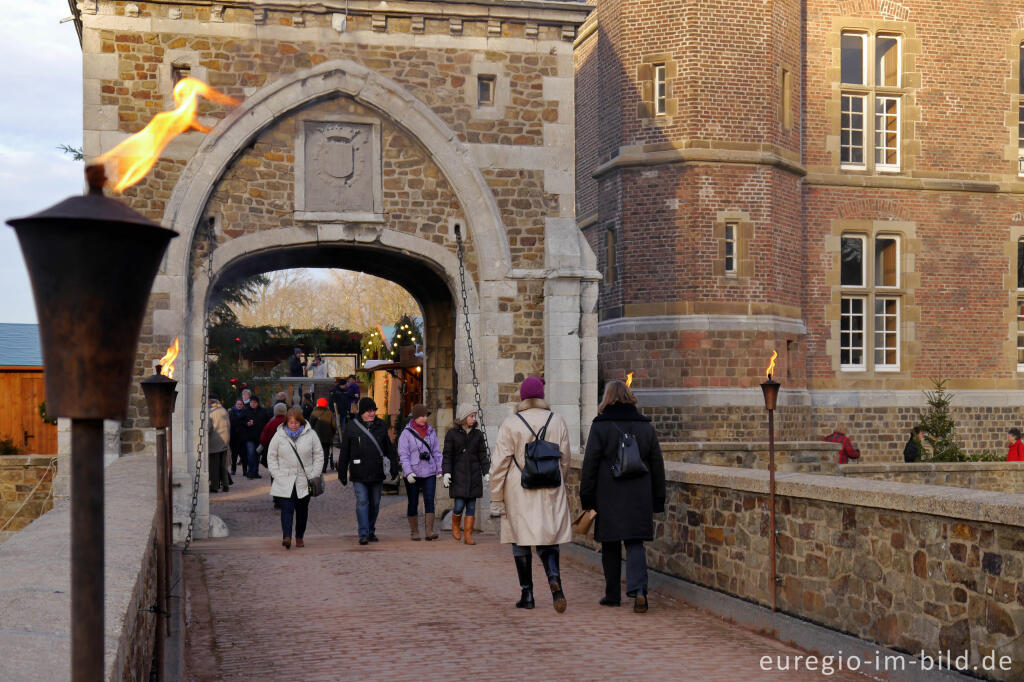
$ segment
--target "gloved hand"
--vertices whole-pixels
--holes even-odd
[[[416,482],[417,478],[414,474],[411,473],[406,476],[406,479],[409,484],[413,484]]]
[[[450,473],[446,473],[444,474],[443,475],[443,485],[446,489],[450,487],[451,479],[452,477]]]
[[[506,511],[505,503],[502,501],[491,501],[491,516],[505,516],[507,512]]]
[[[490,477],[489,472],[488,474],[484,474],[483,478],[483,482],[485,483],[489,483],[490,479]]]

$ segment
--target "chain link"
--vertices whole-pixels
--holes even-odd
[[[461,290],[461,296],[472,382],[477,410],[477,421],[484,438],[485,453],[490,462],[490,454],[479,386],[469,314],[464,256],[464,248],[460,226],[456,225],[455,232]]]
[[[205,442],[207,431],[207,421],[209,378],[209,367],[208,358],[210,314],[206,312],[203,326],[202,357],[202,392],[199,422],[197,428],[197,446],[192,489],[192,495],[188,523],[183,552],[187,552],[193,539],[194,526],[196,518],[201,469],[204,458]],[[213,220],[209,219],[208,224],[209,232],[206,264],[207,280],[207,292],[213,283],[213,252],[215,244],[215,232]]]

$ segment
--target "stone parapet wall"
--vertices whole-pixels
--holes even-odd
[[[70,504],[62,500],[56,507],[0,546],[0,680],[70,680]],[[106,533],[105,579],[106,615],[105,660],[107,681],[149,679],[156,623],[152,607],[156,601],[155,490],[155,462],[152,456],[132,456],[119,459],[105,469]]]
[[[48,455],[0,455],[0,542],[15,532],[20,531],[53,507],[52,487],[57,467],[57,457]]]
[[[769,461],[769,446],[767,442],[662,442],[661,447],[665,462],[679,462],[750,469],[767,469]],[[776,471],[836,474],[839,444],[827,442],[809,441],[780,441],[775,444]]]
[[[989,492],[784,472],[777,476],[777,607],[786,613],[915,655],[947,650],[969,653],[971,666],[992,650],[1013,660],[1011,672],[995,673],[1007,680],[1024,677],[1024,507],[1024,495]],[[650,567],[767,606],[770,602],[768,472],[667,462],[667,513],[655,517],[655,540],[647,546]],[[579,458],[567,479],[574,508],[578,506]],[[592,541],[577,535],[576,541],[588,544]]]
[[[838,466],[838,473],[844,477],[891,481],[906,483],[947,486],[1007,493],[1024,493],[1024,462],[920,462],[882,465],[847,464]]]

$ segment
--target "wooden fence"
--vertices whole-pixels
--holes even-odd
[[[57,425],[44,423],[40,416],[39,406],[45,399],[44,375],[42,368],[18,368],[6,367],[0,369],[0,438],[10,438],[23,453],[46,455],[57,454]]]

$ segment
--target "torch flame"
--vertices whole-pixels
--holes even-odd
[[[231,106],[238,105],[240,101],[217,91],[201,81],[191,78],[184,78],[174,87],[173,94],[176,109],[157,114],[142,131],[126,139],[96,160],[99,165],[113,159],[118,180],[113,187],[113,191],[120,192],[137,183],[149,172],[164,149],[174,137],[191,129],[209,133],[209,129],[199,123],[196,114],[200,95],[212,101]]]
[[[778,355],[777,351],[773,350],[769,365],[766,372],[768,380],[771,380],[775,367]]]
[[[160,368],[160,374],[169,378],[173,378],[174,370],[173,364],[179,352],[179,338],[176,337],[172,345],[167,350],[166,354],[159,360],[158,364]]]
[[[629,372],[626,377],[626,383],[627,387],[631,387],[632,382],[634,374],[634,372]]]

